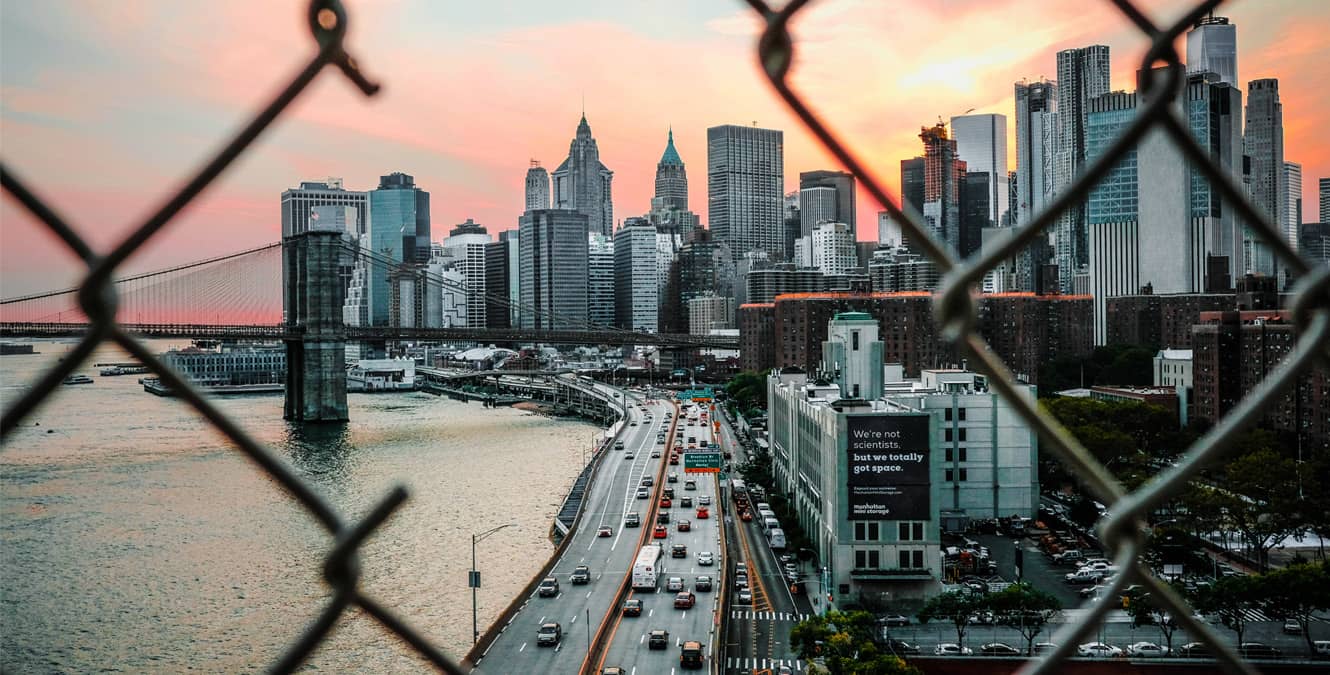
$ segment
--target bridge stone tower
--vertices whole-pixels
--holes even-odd
[[[308,231],[284,238],[283,243],[284,266],[287,271],[283,289],[287,360],[284,417],[289,420],[312,422],[345,422],[348,418],[342,288],[338,273],[341,254],[343,229],[334,223],[320,224],[314,221]]]

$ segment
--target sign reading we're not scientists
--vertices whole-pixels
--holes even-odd
[[[930,419],[927,415],[847,416],[847,494],[850,520],[926,520],[930,518]]]

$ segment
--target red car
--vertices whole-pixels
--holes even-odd
[[[607,526],[599,528],[598,532],[598,536],[603,538],[607,537],[611,537],[613,533],[612,528]]]
[[[660,499],[660,506],[663,508],[668,508],[672,506],[672,500],[667,497]]]
[[[657,525],[653,531],[653,537],[658,539],[667,537],[667,530],[665,526],[661,525]]]
[[[702,506],[704,507],[698,507],[696,511],[696,517],[699,519],[705,519],[709,518],[709,511],[708,507]]]
[[[674,601],[674,608],[687,609],[692,608],[695,604],[695,596],[693,593],[685,591],[677,594]]]
[[[752,517],[751,512],[747,510],[743,510],[740,514],[741,519],[746,522],[752,521]]]
[[[671,455],[669,462],[670,465],[679,465],[679,455]]]

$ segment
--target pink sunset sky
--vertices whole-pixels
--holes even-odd
[[[583,103],[604,163],[614,171],[615,220],[647,212],[655,169],[670,125],[690,176],[691,205],[707,223],[705,129],[718,124],[752,124],[785,130],[785,189],[795,189],[799,171],[839,168],[776,98],[757,69],[754,47],[759,24],[744,4],[727,0],[515,2],[460,3],[419,0],[345,0],[351,17],[348,44],[366,72],[385,85],[380,95],[367,100],[334,70],[327,70],[247,154],[127,266],[132,270],[152,269],[270,243],[279,238],[279,195],[304,179],[341,176],[349,189],[372,189],[380,175],[403,170],[431,193],[433,237],[440,240],[454,224],[471,217],[494,232],[514,228],[522,208],[524,173],[533,157],[552,170],[566,155]],[[100,247],[106,248],[153,209],[307,61],[314,49],[300,0],[209,2],[125,1],[0,3],[0,158]],[[1145,43],[1110,3],[1086,0],[941,0],[935,1],[821,0],[798,19],[795,83],[894,192],[899,184],[899,160],[920,154],[919,128],[968,110],[1008,115],[1008,134],[1014,136],[1013,81],[1054,77],[1057,49],[1107,43],[1112,51],[1114,88],[1131,89]],[[1330,4],[1319,0],[1235,0],[1218,10],[1238,26],[1239,78],[1279,77],[1285,124],[1285,158],[1303,164],[1304,220],[1315,220],[1316,178],[1330,176],[1330,100],[1325,71]],[[72,284],[79,278],[74,259],[9,197],[0,201],[0,296],[8,297]],[[875,238],[877,204],[860,192],[860,238]],[[1186,3],[1155,1],[1141,3],[1159,21],[1174,18]]]

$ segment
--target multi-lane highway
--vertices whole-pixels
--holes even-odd
[[[666,466],[665,479],[658,484],[653,495],[659,513],[668,514],[668,523],[659,523],[667,535],[663,538],[650,539],[664,548],[655,590],[633,590],[627,599],[642,601],[640,616],[624,616],[621,611],[614,613],[607,628],[608,645],[595,673],[612,666],[636,675],[677,672],[680,668],[681,647],[686,640],[700,642],[704,656],[703,667],[709,669],[716,650],[717,609],[722,589],[722,575],[721,520],[724,510],[719,503],[716,473],[685,473],[682,458],[679,464]],[[710,420],[702,417],[711,412],[698,404],[681,409],[674,443],[686,452],[691,444],[704,449],[712,438]],[[689,608],[676,608],[677,591],[668,590],[671,580],[678,580],[684,592],[692,592],[695,604]],[[664,649],[651,649],[649,634],[657,629],[668,632]],[[711,589],[700,590],[697,583],[700,576],[710,577]],[[699,554],[710,553],[714,562],[709,565],[699,564]],[[672,550],[677,544],[685,547],[682,557],[672,557]],[[674,497],[667,502],[661,500],[672,487]],[[701,508],[706,508],[707,518],[700,517]],[[680,529],[683,521],[688,521],[688,530]]]
[[[559,591],[551,598],[533,593],[480,658],[475,672],[499,674],[514,673],[579,673],[591,643],[638,551],[638,540],[644,529],[648,529],[646,501],[635,499],[642,477],[657,477],[665,460],[664,456],[652,458],[653,451],[666,448],[656,440],[663,433],[668,439],[675,407],[672,402],[651,402],[630,393],[628,411],[618,438],[624,442],[624,450],[609,450],[589,487],[580,521],[550,575],[558,579]],[[553,646],[537,646],[537,631],[548,622],[560,623],[561,637]],[[590,567],[590,583],[574,585],[569,578],[580,564]],[[642,513],[642,528],[624,528],[624,516],[633,510]],[[598,536],[602,527],[611,528],[610,536]]]

